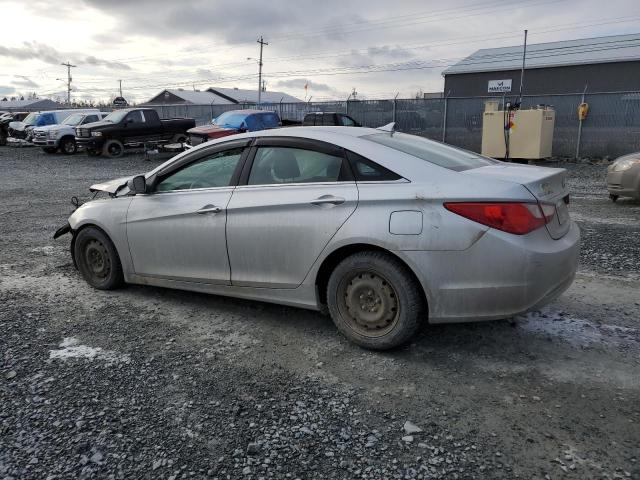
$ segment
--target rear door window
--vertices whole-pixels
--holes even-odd
[[[351,118],[350,117],[345,115],[341,115],[340,118],[342,126],[355,126],[355,121]]]
[[[347,156],[352,167],[357,181],[393,181],[401,179],[401,176],[362,156],[347,150]]]
[[[127,115],[127,121],[131,121],[135,124],[144,123],[144,118],[142,113],[140,110],[136,110],[131,112]]]
[[[261,115],[261,119],[263,124],[263,128],[278,128],[279,126],[279,120],[278,116],[273,113],[265,113]]]
[[[341,175],[344,158],[312,150],[298,148],[265,146],[257,148],[248,181],[248,185],[262,185],[296,183],[338,182]]]

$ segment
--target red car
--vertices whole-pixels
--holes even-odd
[[[209,124],[189,129],[187,132],[189,136],[190,145],[196,145],[214,139],[249,131],[256,131],[274,128],[279,128],[282,124],[280,118],[277,113],[272,111],[252,110],[235,110],[226,112],[217,117]]]

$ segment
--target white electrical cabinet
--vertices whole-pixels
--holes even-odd
[[[487,102],[483,116],[482,154],[491,157],[501,159],[506,157],[507,141],[509,145],[509,158],[516,159],[545,159],[552,157],[552,145],[555,120],[555,111],[549,105],[525,110],[517,110],[507,111],[499,110],[497,102]],[[512,123],[508,136],[505,130],[507,122]]]

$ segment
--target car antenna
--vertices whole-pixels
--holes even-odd
[[[379,130],[385,132],[389,132],[391,135],[392,136],[395,131],[395,122],[391,122],[391,123],[385,125],[377,128],[377,130]]]

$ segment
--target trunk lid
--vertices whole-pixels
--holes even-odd
[[[567,184],[567,171],[563,169],[503,163],[499,165],[492,165],[460,172],[467,175],[477,176],[515,183],[522,185],[537,199],[540,204],[555,206],[555,212],[546,227],[552,239],[560,239],[567,233],[570,227],[570,221],[568,208],[569,198],[569,192]]]

